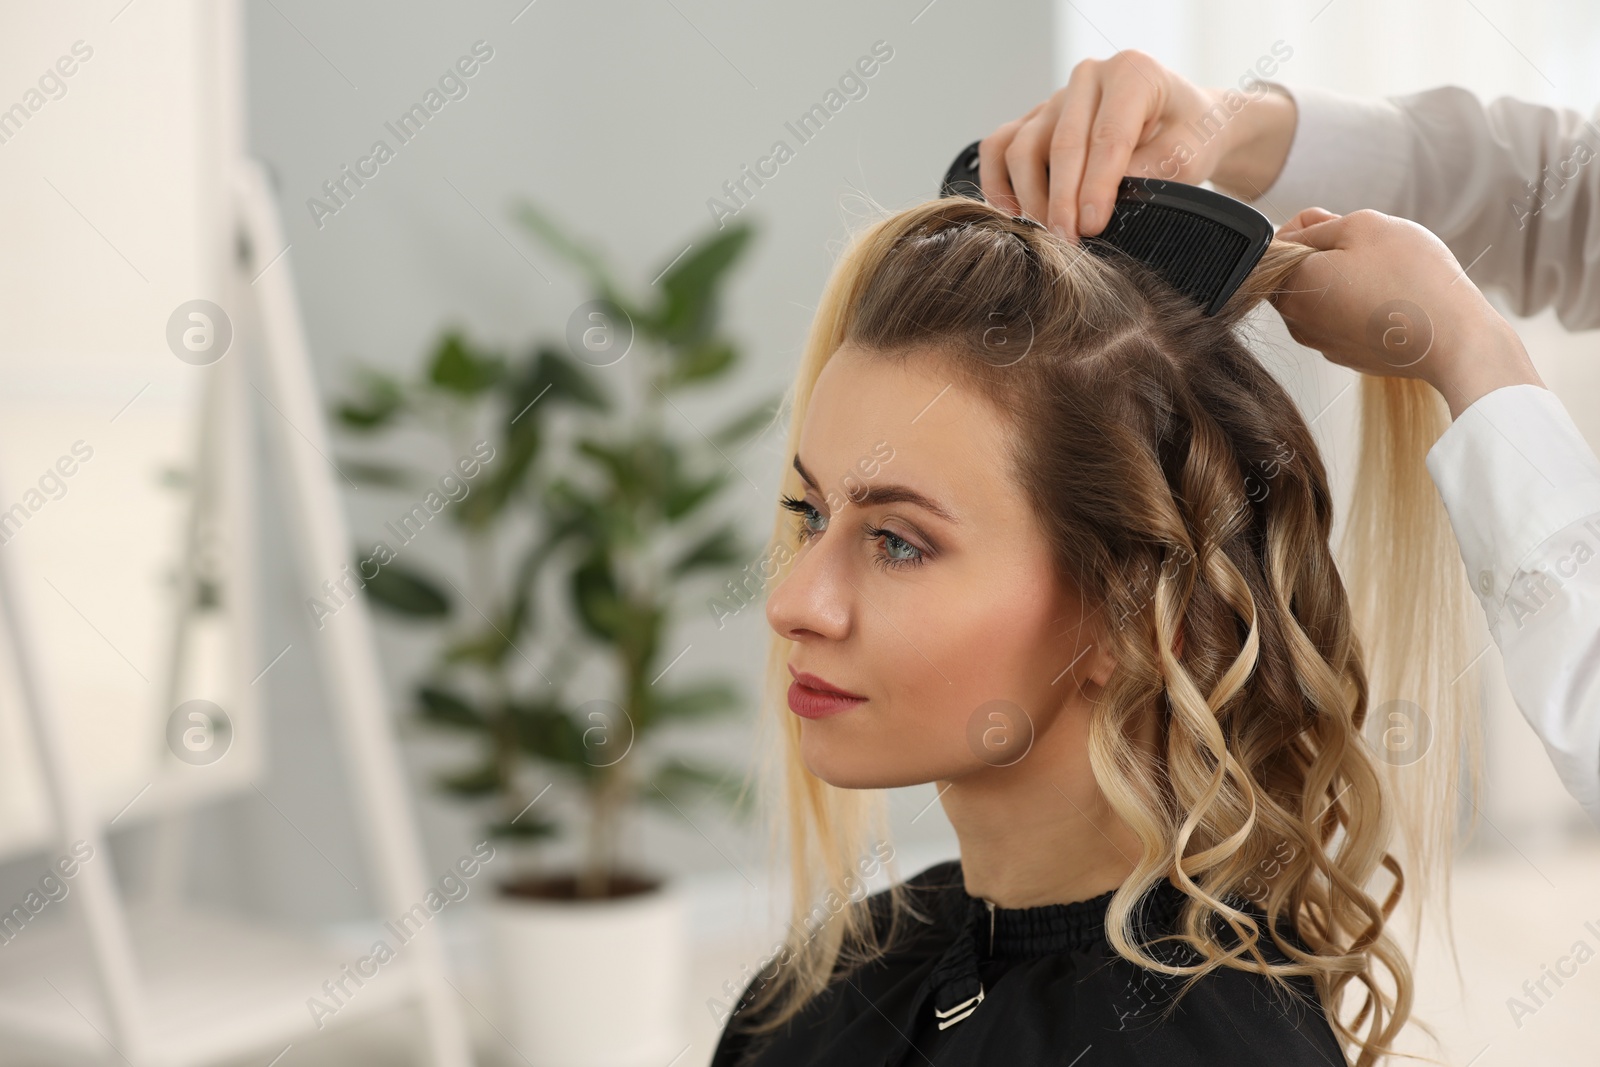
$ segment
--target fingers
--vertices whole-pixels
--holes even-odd
[[[1047,209],[1048,176],[1046,168],[1048,160],[1048,144],[1055,117],[1054,109],[1048,104],[1023,124],[1004,154],[1007,173],[1020,210],[1013,212],[1043,222]]]
[[[979,184],[985,200],[1013,214],[1021,213],[1005,165],[1005,153],[1021,128],[1051,102],[1047,100],[1035,106],[1019,119],[1004,124],[988,137],[979,142]]]
[[[1043,221],[1060,236],[1076,242],[1080,183],[1091,129],[1101,98],[1096,61],[1086,60],[1075,67],[1065,88],[1057,94],[1056,121],[1049,140],[1049,196]]]
[[[1102,233],[1114,206],[1119,185],[1143,139],[1158,135],[1171,93],[1171,76],[1155,59],[1137,50],[1122,50],[1107,60],[1086,59],[1074,66],[1067,85],[1020,119],[1002,126],[979,144],[979,183],[985,199],[1003,210],[1038,220],[1069,241]]]
[[[1078,231],[1087,237],[1100,233],[1108,221],[1121,178],[1128,173],[1130,161],[1144,131],[1161,112],[1162,102],[1157,72],[1146,73],[1141,67],[1142,54],[1134,52],[1122,52],[1104,65],[1105,73],[1099,104],[1087,137],[1087,152],[1080,186],[1077,191],[1078,206],[1077,221]],[[1054,181],[1055,156],[1052,151],[1052,173]],[[1053,202],[1057,191],[1052,189]]]
[[[1021,213],[1006,168],[1005,154],[1023,121],[1019,119],[1002,125],[992,134],[981,141],[979,147],[979,184],[985,200],[1011,215]]]
[[[1310,207],[1301,211],[1279,228],[1276,235],[1280,239],[1291,240],[1321,248],[1332,247],[1331,245],[1319,245],[1304,236],[1307,230],[1344,218],[1320,207]],[[1324,240],[1330,231],[1324,229],[1318,231],[1318,237]]]

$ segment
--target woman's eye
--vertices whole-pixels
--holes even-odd
[[[864,535],[882,543],[880,551],[874,553],[872,561],[886,569],[921,565],[927,556],[921,549],[888,530],[866,526],[863,531]],[[782,506],[798,515],[796,532],[801,543],[806,543],[825,532],[827,520],[817,509],[802,499],[785,495],[782,499]],[[819,525],[811,525],[815,519]]]
[[[866,533],[883,540],[883,552],[872,557],[876,564],[885,568],[896,568],[896,566],[921,566],[925,557],[922,550],[902,537],[887,530],[870,530]]]
[[[813,506],[801,499],[785,496],[782,502],[784,507],[796,513],[799,517],[797,525],[797,532],[800,540],[804,542],[823,532],[823,528],[815,528],[810,525],[812,518],[824,519]]]
[[[889,531],[881,529],[877,529],[870,532],[883,539],[884,554],[878,558],[884,565],[892,567],[920,564],[923,560],[923,553],[913,545]]]

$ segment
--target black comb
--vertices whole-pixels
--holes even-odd
[[[1100,235],[1082,240],[1086,248],[1103,256],[1115,248],[1144,264],[1201,307],[1206,316],[1216,314],[1258,262],[1273,237],[1273,226],[1264,215],[1234,198],[1193,185],[1158,179],[1126,176],[1121,180],[1110,220]],[[940,197],[957,195],[984,200],[978,181],[978,141],[974,142],[958,155],[941,182]]]

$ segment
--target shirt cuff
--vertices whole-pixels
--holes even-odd
[[[1392,214],[1402,205],[1409,178],[1409,136],[1403,111],[1390,100],[1353,97],[1320,88],[1267,82],[1295,101],[1297,117],[1293,140],[1281,172],[1270,187],[1254,203],[1277,226],[1307,207],[1318,206],[1340,215],[1365,207]]]
[[[1440,437],[1426,456],[1426,464],[1448,511],[1473,588],[1492,624],[1522,563],[1549,538],[1585,516],[1600,515],[1600,462],[1554,393],[1534,385],[1520,384],[1491,391],[1468,407]]]

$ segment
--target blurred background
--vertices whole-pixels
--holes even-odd
[[[0,181],[8,225],[0,256],[0,532],[11,612],[0,689],[0,1063],[390,1064],[708,1063],[727,1002],[761,965],[788,916],[787,885],[737,788],[751,765],[766,626],[761,575],[781,467],[783,424],[772,422],[834,255],[853,226],[932,196],[956,151],[1049,96],[1080,60],[1138,47],[1201,85],[1232,85],[1270,56],[1275,80],[1375,97],[1449,84],[1591,111],[1600,96],[1600,12],[1579,2],[1254,0],[1209,3],[1024,0],[744,5],[694,0],[617,4],[111,0],[6,11],[0,51]],[[1600,967],[1581,966],[1530,1014],[1512,1008],[1558,959],[1600,950],[1600,843],[1504,691],[1494,648],[1482,655],[1489,783],[1474,837],[1456,865],[1453,954],[1435,922],[1420,940],[1417,1050],[1451,1064],[1590,1063],[1600,1031]],[[1261,316],[1260,348],[1315,424],[1338,489],[1350,484],[1355,406],[1350,380]],[[1592,442],[1600,445],[1600,361],[1595,340],[1542,317],[1516,320],[1539,371]],[[874,886],[957,854],[931,785],[891,793],[893,859]],[[593,899],[605,872],[665,880],[661,890]],[[552,1008],[588,968],[612,981],[584,1006]]]

